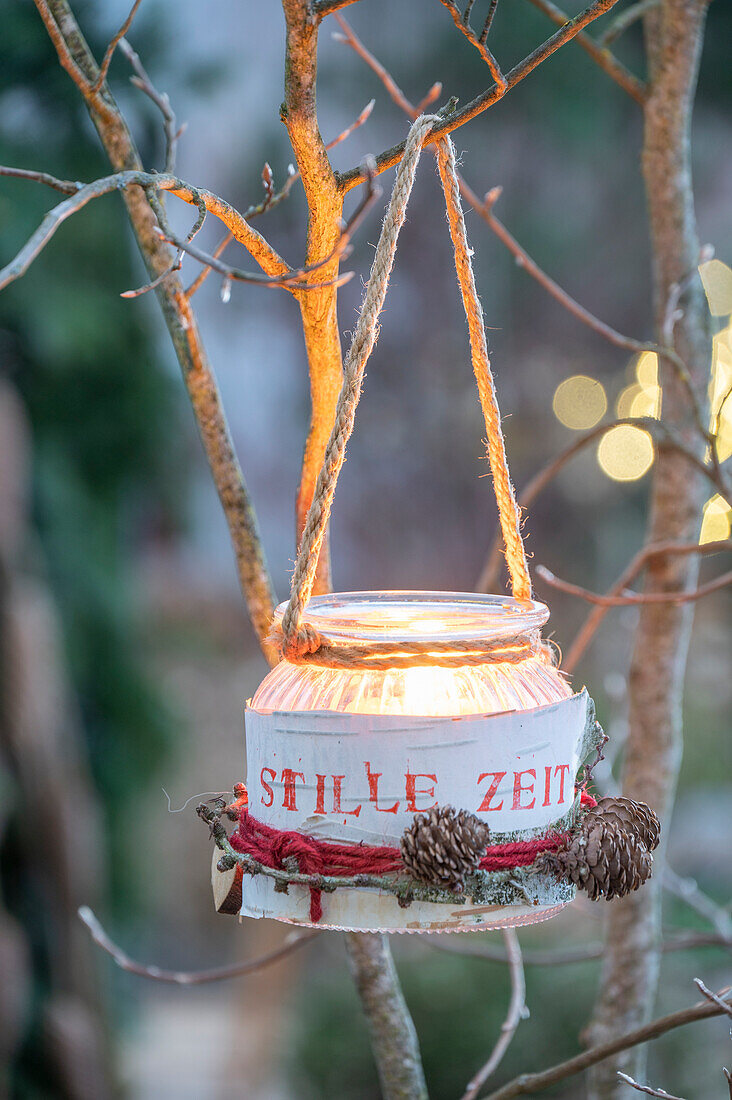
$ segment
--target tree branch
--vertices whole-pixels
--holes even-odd
[[[526,1004],[526,986],[521,949],[515,928],[502,930],[506,951],[506,960],[508,964],[511,984],[511,996],[508,1011],[498,1039],[487,1061],[469,1083],[462,1100],[475,1100],[485,1083],[497,1068],[502,1060],[522,1019],[528,1017],[528,1010]]]
[[[78,911],[79,917],[89,930],[94,942],[112,957],[113,961],[120,969],[138,976],[161,982],[187,986],[212,983],[249,975],[261,970],[298,950],[320,934],[317,930],[301,933],[290,933],[282,946],[254,959],[232,965],[197,971],[185,971],[169,970],[140,963],[133,959],[111,939],[91,909],[84,905]]]
[[[609,76],[629,95],[638,103],[642,105],[647,93],[646,85],[627,69],[609,50],[609,42],[598,43],[588,34],[581,33],[576,36],[576,41],[604,72]],[[558,26],[562,27],[570,17],[549,0],[529,0],[533,4]]]
[[[220,396],[190,305],[176,273],[161,282],[155,290],[175,349],[232,540],[240,583],[253,626],[265,655],[274,663],[278,657],[268,638],[275,600],[249,492],[234,451]],[[34,0],[63,65],[78,86],[115,172],[143,170],[140,158],[128,128],[105,84],[98,93],[90,90],[99,70],[66,0]],[[171,265],[171,253],[155,232],[156,221],[145,193],[138,186],[122,193],[150,279],[155,279]]]
[[[387,938],[384,934],[357,933],[350,932],[344,935],[350,967],[364,1008],[374,1050],[377,1054],[377,1066],[384,1100],[427,1100],[427,1092],[421,1063],[417,1036],[400,988]]]
[[[628,1075],[618,1071],[617,1076],[627,1084],[637,1091],[649,1095],[661,1098],[661,1100],[682,1100],[684,1099],[670,1094],[662,1089],[656,1089],[646,1085],[641,1085]]]
[[[593,604],[607,608],[626,606],[634,606],[652,603],[680,603],[693,602],[732,584],[732,570],[690,591],[672,592],[635,593],[624,590],[619,594],[614,596],[599,594],[557,577],[546,566],[540,565],[535,568],[535,574],[552,587],[567,594],[575,596]]]
[[[725,1010],[717,1004],[705,1001],[656,1019],[650,1023],[623,1034],[607,1042],[593,1047],[574,1057],[541,1072],[521,1075],[487,1096],[484,1100],[511,1100],[515,1097],[532,1094],[573,1076],[592,1066],[605,1061],[618,1053],[638,1046],[677,1028],[698,1021],[722,1015]],[[723,989],[718,995],[729,1003],[729,989]]]
[[[495,11],[497,0],[492,3],[482,32],[479,37],[469,24],[470,8],[466,8],[464,17],[460,11],[455,0],[439,0],[449,12],[455,25],[458,29],[477,50],[481,57],[487,65],[500,97],[504,94],[508,86],[505,78],[496,59],[486,44],[487,36]]]
[[[579,34],[582,29],[611,9],[618,0],[596,0],[590,6],[573,18],[567,21],[564,26],[518,63],[506,76],[507,89],[511,89],[560,48]],[[498,86],[493,85],[462,108],[451,113],[441,122],[435,125],[427,137],[424,145],[429,146],[482,113],[496,102],[504,93],[499,91]],[[404,141],[376,157],[376,174],[381,173],[400,161],[404,151]],[[357,168],[337,176],[338,185],[343,194],[364,180],[362,170]]]
[[[523,952],[523,962],[525,966],[558,966],[572,965],[600,959],[603,955],[603,945],[599,943],[566,950],[554,950]],[[461,946],[461,941],[454,942],[446,937],[436,936],[434,940],[430,937],[425,939],[426,944],[432,949],[492,962],[506,963],[508,959],[506,952],[499,947],[492,947],[489,943],[481,941],[478,945]],[[732,950],[732,935],[690,932],[668,937],[662,944],[663,954],[706,947],[720,948],[727,951]]]
[[[313,264],[333,256],[321,271],[322,282],[337,278],[339,258],[333,255],[343,208],[343,197],[339,190],[318,125],[316,103],[318,13],[314,15],[307,0],[283,0],[287,32],[285,95],[282,113],[302,179],[309,215],[306,263]],[[337,315],[337,287],[332,285],[299,297],[310,379],[311,415],[296,503],[296,526],[298,542],[312,500],[315,484],[330,433],[342,380],[342,357]],[[320,553],[314,593],[328,591],[331,586],[327,535]]]
[[[90,91],[95,94],[100,91],[106,80],[108,72],[115,50],[129,29],[134,19],[141,2],[141,0],[135,0],[127,17],[124,22],[111,40],[106,50],[96,79],[92,85]]]
[[[648,562],[654,559],[675,555],[683,557],[691,555],[703,555],[721,552],[730,549],[730,540],[721,540],[700,545],[696,542],[677,542],[671,540],[644,546],[634,557],[606,594],[610,597],[617,597],[635,579]],[[564,656],[563,667],[568,673],[572,673],[609,609],[606,604],[595,608],[590,613]]]

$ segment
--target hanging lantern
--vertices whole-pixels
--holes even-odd
[[[591,770],[580,770],[591,753],[598,759],[604,738],[586,690],[573,694],[540,636],[549,610],[533,599],[518,507],[509,476],[500,418],[461,209],[453,147],[448,137],[437,141],[437,157],[466,315],[512,597],[416,592],[351,593],[311,598],[319,556],[360,393],[421,148],[435,120],[422,116],[411,125],[362,306],[344,365],[344,383],[299,548],[289,602],[277,608],[272,633],[283,659],[262,682],[246,710],[248,792],[239,790],[233,804],[199,808],[223,854],[214,873],[234,875],[223,887],[219,909],[306,925],[364,931],[452,931],[528,924],[555,915],[581,887],[593,898],[622,896],[648,879],[659,824],[650,808],[626,799],[593,800],[584,789]],[[227,837],[220,815],[238,819],[238,827]]]
[[[335,842],[366,853],[385,848],[398,854],[402,837],[418,815],[447,805],[465,810],[489,826],[488,857],[468,877],[460,893],[430,902],[428,884],[405,906],[411,880],[402,895],[377,888],[341,888],[321,895],[317,926],[365,930],[404,931],[505,927],[547,919],[573,898],[573,888],[548,872],[526,874],[546,839],[567,830],[576,813],[575,776],[595,736],[592,709],[586,693],[574,694],[537,642],[539,630],[549,616],[544,604],[505,597],[443,593],[387,592],[317,596],[307,605],[308,622],[325,641],[350,650],[350,668],[282,661],[265,678],[246,709],[246,727],[249,810],[257,822],[281,835],[297,832],[327,856]],[[285,894],[273,879],[260,874],[244,880],[242,914],[310,924],[312,893],[307,886],[290,884]],[[425,655],[405,667],[394,667],[400,656],[420,647]],[[394,649],[390,658],[381,650],[377,669],[366,654],[375,644]],[[376,877],[381,864],[376,858],[371,873]],[[276,612],[281,624],[284,604]]]

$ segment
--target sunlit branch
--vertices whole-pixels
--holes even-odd
[[[611,9],[618,0],[596,0],[590,6],[573,18],[514,67],[506,76],[507,88],[512,88],[532,72],[544,61],[577,35],[586,26]],[[493,85],[462,108],[454,111],[434,126],[425,141],[426,146],[433,144],[446,135],[481,114],[498,100],[504,93],[497,85]],[[404,141],[379,155],[376,159],[376,174],[381,173],[400,161],[404,152]],[[339,188],[344,192],[350,190],[365,179],[362,169],[354,169],[338,177]]]

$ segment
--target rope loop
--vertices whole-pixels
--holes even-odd
[[[378,337],[379,317],[384,304],[400,231],[403,224],[422,148],[438,116],[421,116],[412,122],[385,215],[361,310],[344,363],[344,376],[333,425],[305,523],[291,584],[291,594],[281,622],[272,632],[284,658],[295,663],[306,661],[330,667],[400,668],[420,664],[452,665],[520,661],[531,655],[544,656],[539,637],[532,633],[509,639],[438,646],[431,642],[396,646],[384,643],[355,646],[333,644],[303,619],[312,592],[317,564],[331,510],[337,481],[345,459],[347,442],[352,434],[366,363]],[[468,324],[472,359],[487,436],[487,449],[513,593],[519,599],[531,599],[531,583],[521,531],[521,515],[510,478],[495,388],[490,366],[483,314],[476,287],[461,204],[454,147],[448,135],[437,142],[437,162],[446,202],[446,212],[454,251],[457,276]]]

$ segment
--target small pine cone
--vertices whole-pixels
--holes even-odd
[[[406,828],[401,838],[400,849],[403,863],[410,875],[421,882],[462,892],[465,876],[475,870],[488,844],[489,827],[474,815],[463,810],[457,811],[450,805],[415,815],[412,824]]]
[[[545,853],[540,865],[543,869],[553,871],[558,877],[567,880],[586,892],[591,899],[621,897],[637,889],[651,876],[653,858],[632,832],[626,832],[614,822],[588,813],[583,819],[579,829],[570,839],[565,847],[555,852]]]
[[[607,796],[600,799],[596,807],[588,811],[585,818],[599,819],[616,825],[625,833],[632,836],[649,851],[656,850],[660,839],[660,823],[654,811],[645,803],[622,797]]]

